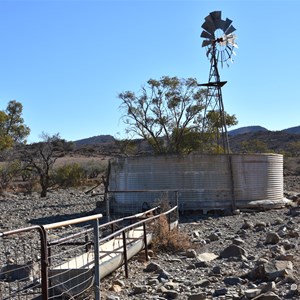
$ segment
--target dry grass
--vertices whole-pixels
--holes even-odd
[[[177,227],[169,231],[169,226],[167,216],[161,215],[157,221],[154,225],[152,231],[153,233],[152,248],[154,252],[160,252],[160,251],[173,253],[183,251],[192,248],[191,243],[189,240],[188,235],[179,231]]]
[[[55,163],[55,167],[59,167],[70,164],[75,163],[82,165],[90,163],[93,163],[106,166],[107,168],[108,164],[108,160],[109,162],[110,157],[106,156],[98,156],[90,157],[79,155],[66,155],[66,156],[58,158]]]

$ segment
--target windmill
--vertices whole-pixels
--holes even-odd
[[[218,69],[219,64],[222,68],[225,64],[229,66],[229,61],[233,62],[233,55],[235,55],[234,48],[238,48],[235,42],[237,36],[232,33],[236,30],[232,25],[232,20],[226,18],[226,20],[222,20],[221,15],[221,11],[212,11],[205,19],[205,21],[202,25],[203,30],[200,36],[203,38],[202,47],[206,47],[207,51],[206,54],[210,61],[210,70],[208,83],[201,84],[199,85],[207,87],[207,93],[204,113],[203,126],[203,130],[207,130],[209,126],[209,122],[214,114],[214,124],[217,125],[216,140],[219,145],[221,144],[225,153],[229,153],[230,151],[228,136],[226,125],[226,119],[221,89],[226,83],[226,81],[221,81]]]

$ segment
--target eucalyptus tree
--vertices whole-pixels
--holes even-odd
[[[207,131],[209,128],[203,128],[203,116],[207,94],[206,90],[201,88],[195,78],[181,79],[174,77],[165,76],[158,80],[151,79],[143,86],[138,94],[131,91],[126,91],[119,94],[118,97],[121,101],[120,107],[124,112],[122,119],[127,126],[126,131],[129,135],[141,137],[147,141],[151,146],[155,153],[173,153],[184,154],[209,148],[207,143],[213,142],[208,137],[211,130]],[[232,121],[235,125],[235,116],[228,116],[228,126]],[[215,121],[216,130],[218,130],[218,125]]]

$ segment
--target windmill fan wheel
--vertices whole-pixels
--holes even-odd
[[[229,61],[233,61],[232,56],[235,55],[234,48],[238,48],[236,42],[235,44],[236,36],[234,33],[235,29],[232,24],[232,20],[226,18],[226,20],[222,20],[221,15],[221,11],[214,11],[209,14],[205,19],[205,21],[202,25],[203,30],[200,37],[204,38],[202,43],[202,47],[207,47],[207,55],[211,60],[215,59],[218,63],[219,61],[223,67],[223,63]]]

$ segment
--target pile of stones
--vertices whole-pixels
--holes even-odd
[[[235,211],[234,215],[224,216],[220,215],[182,216],[179,229],[182,234],[187,234],[192,243],[192,247],[178,253],[154,253],[148,262],[142,254],[129,263],[129,278],[124,278],[124,271],[121,269],[109,276],[101,282],[102,298],[109,300],[142,299],[154,299],[161,300],[170,299],[191,300],[214,299],[239,299],[243,300],[252,299],[268,300],[287,299],[300,299],[300,259],[299,246],[300,212],[298,205],[294,205],[293,207],[266,211]]]

